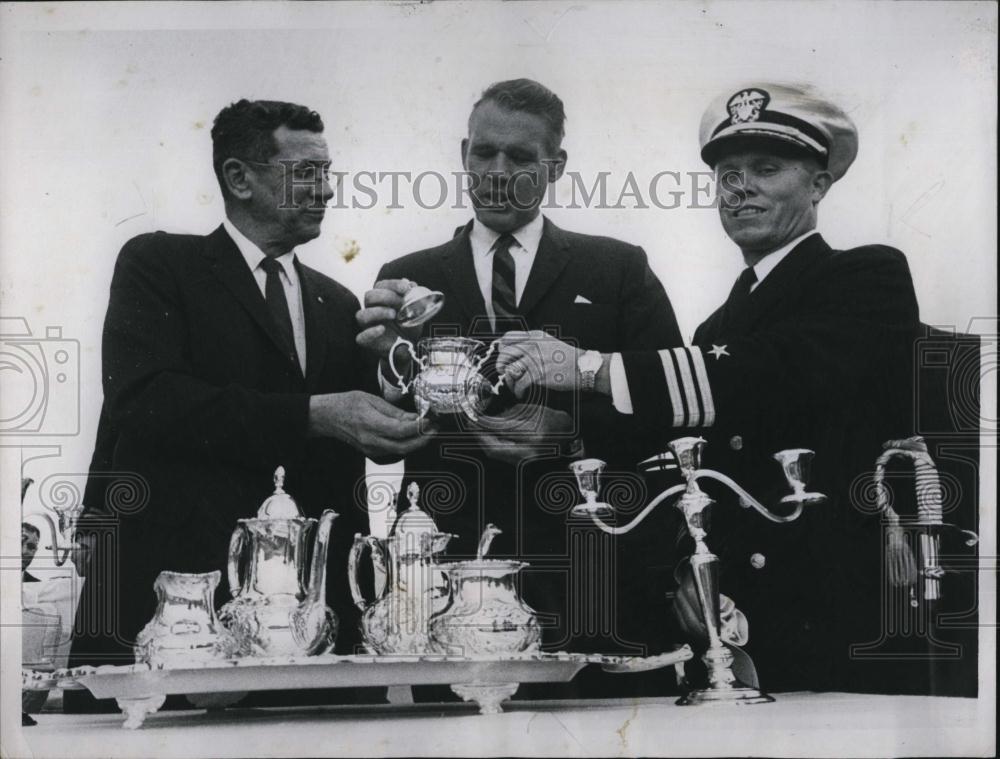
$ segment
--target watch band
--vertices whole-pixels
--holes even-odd
[[[583,353],[578,361],[578,368],[581,380],[581,389],[585,392],[593,392],[595,387],[597,372],[603,364],[603,357],[598,351],[587,351]],[[584,368],[584,363],[592,366],[595,368]]]

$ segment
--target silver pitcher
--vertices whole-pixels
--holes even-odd
[[[463,656],[513,654],[538,651],[540,647],[541,631],[535,612],[519,598],[515,583],[516,574],[530,564],[514,560],[486,559],[485,554],[493,538],[502,531],[492,524],[487,526],[481,539],[476,559],[440,565],[440,569],[447,572],[449,580],[448,604],[431,620],[431,635],[438,650],[446,654]]]
[[[337,513],[326,509],[318,520],[304,517],[295,500],[283,490],[285,470],[279,466],[274,475],[275,491],[261,506],[255,519],[240,519],[229,544],[228,577],[233,599],[222,607],[219,616],[240,643],[240,654],[258,656],[308,655],[323,653],[332,645],[337,629],[336,616],[326,605],[326,566],[330,532]],[[310,538],[315,533],[311,566],[307,566],[309,556]],[[240,577],[241,564],[245,570]]]
[[[375,654],[427,653],[433,650],[429,632],[431,616],[447,602],[442,575],[434,559],[455,535],[439,532],[431,517],[418,506],[419,486],[412,482],[407,491],[410,506],[398,515],[388,537],[384,539],[356,534],[348,560],[348,577],[355,604],[362,610],[361,630],[366,649]],[[374,598],[370,601],[364,597],[359,581],[360,559],[365,548],[370,548],[375,577]]]
[[[482,412],[491,397],[498,394],[503,383],[502,374],[493,385],[479,371],[496,349],[498,341],[493,341],[484,353],[477,357],[484,345],[482,341],[465,337],[432,337],[419,340],[417,351],[409,340],[399,336],[388,353],[390,366],[403,393],[413,392],[419,416],[424,417],[430,411],[439,414],[465,413],[474,422]],[[407,383],[394,362],[395,350],[404,345],[419,369],[415,377]]]
[[[214,592],[221,578],[220,572],[216,570],[208,573],[184,573],[169,571],[161,571],[153,585],[158,599],[154,616],[138,634],[133,648],[137,662],[165,668],[186,666],[196,662],[225,658],[234,652],[234,642],[220,624],[214,609]]]

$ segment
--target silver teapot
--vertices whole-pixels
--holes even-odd
[[[463,656],[511,654],[538,651],[540,646],[541,630],[535,612],[522,601],[516,592],[515,579],[518,572],[529,565],[525,562],[484,558],[492,539],[502,531],[490,523],[481,538],[476,559],[443,564],[439,568],[448,574],[449,582],[448,604],[431,620],[431,635],[440,653]]]
[[[260,506],[256,519],[240,519],[230,541],[228,564],[228,579],[233,598],[220,609],[220,618],[240,643],[239,655],[261,656],[308,655],[323,653],[332,645],[337,629],[336,616],[326,605],[326,566],[330,532],[337,513],[326,509],[318,520],[304,517],[295,500],[283,490],[285,471],[280,465],[274,473],[275,492]],[[309,566],[310,537],[315,534]],[[240,577],[241,564],[246,568]]]
[[[439,414],[465,413],[474,422],[483,411],[490,397],[498,394],[503,383],[502,374],[493,385],[479,371],[496,349],[498,340],[493,341],[482,355],[477,357],[484,345],[482,341],[465,337],[431,337],[420,340],[416,351],[409,340],[399,336],[389,352],[389,364],[403,393],[413,392],[419,416],[424,417],[430,411]],[[407,383],[394,362],[396,349],[404,345],[419,368],[415,377]]]
[[[419,486],[412,482],[407,491],[410,506],[398,515],[388,537],[384,539],[356,534],[348,559],[348,577],[353,598],[358,608],[362,610],[361,630],[366,649],[375,654],[406,654],[427,653],[433,650],[429,632],[431,617],[447,600],[440,571],[434,557],[443,550],[454,535],[439,532],[430,516],[418,506]],[[365,548],[370,549],[375,575],[375,597],[370,601],[364,597],[359,580],[360,561]]]

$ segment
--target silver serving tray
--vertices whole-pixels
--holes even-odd
[[[673,665],[691,658],[693,652],[685,646],[673,652],[648,658],[567,653],[538,653],[494,656],[400,655],[395,656],[333,655],[215,660],[170,667],[153,667],[144,664],[74,668],[54,673],[58,687],[66,689],[85,687],[97,698],[116,698],[126,715],[125,728],[139,728],[146,716],[158,710],[168,694],[213,694],[201,700],[208,705],[223,706],[233,703],[248,691],[448,684],[461,698],[478,702],[481,713],[498,713],[502,702],[511,696],[521,683],[568,682],[585,666],[596,663],[611,671],[625,672]]]

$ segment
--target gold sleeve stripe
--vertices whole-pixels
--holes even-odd
[[[697,346],[693,346],[689,349],[691,359],[694,366],[700,392],[704,414],[703,426],[710,427],[714,424],[715,412],[713,398],[706,368],[701,349]]]
[[[673,411],[673,427],[682,427],[684,424],[684,407],[680,392],[677,375],[675,371],[670,349],[667,349],[659,351],[669,393],[671,406]]]
[[[688,355],[688,349],[681,347],[674,349],[680,376],[682,381],[688,412],[685,426],[692,427],[701,426],[701,412]]]

